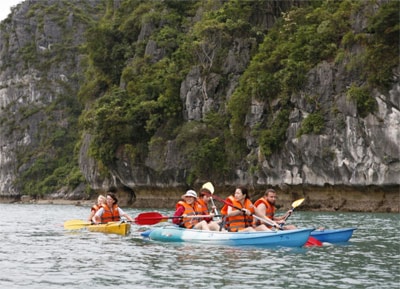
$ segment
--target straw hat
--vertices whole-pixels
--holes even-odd
[[[187,197],[187,196],[197,198],[197,193],[193,190],[188,190],[183,196],[182,194],[182,198]]]

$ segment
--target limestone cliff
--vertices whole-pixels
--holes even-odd
[[[57,179],[46,179],[60,164],[61,157],[67,163],[73,163],[73,143],[76,138],[76,123],[82,108],[77,96],[83,73],[81,66],[83,55],[80,51],[80,47],[84,42],[86,29],[96,17],[102,2],[94,1],[75,1],[75,5],[65,1],[51,0],[47,1],[25,1],[15,7],[10,16],[1,23],[0,36],[0,113],[1,124],[0,129],[0,197],[19,197],[22,191],[28,192],[39,182],[53,183],[56,187]],[[36,179],[33,183],[25,178],[27,172]],[[99,10],[104,12],[104,7]]]
[[[243,5],[250,10],[248,24],[238,27],[229,21],[232,34],[223,46],[212,33],[200,40],[195,62],[176,73],[185,73],[172,89],[178,93],[180,122],[179,129],[169,127],[172,122],[158,116],[142,121],[154,103],[146,99],[151,105],[126,123],[121,124],[121,130],[133,130],[133,134],[123,139],[122,132],[114,136],[123,140],[115,145],[114,155],[109,163],[93,154],[93,141],[102,147],[96,135],[77,124],[78,118],[93,118],[95,102],[117,86],[130,97],[140,89],[142,67],[172,60],[171,51],[179,50],[164,38],[171,30],[164,29],[171,20],[167,10],[182,8],[172,0],[155,8],[137,4],[133,1],[113,1],[107,6],[101,1],[45,1],[26,1],[16,7],[10,17],[2,22],[0,32],[0,195],[4,198],[18,198],[39,182],[32,181],[33,175],[42,182],[35,190],[52,188],[43,194],[59,198],[89,198],[89,190],[102,191],[113,185],[126,194],[126,203],[147,206],[148,192],[164,190],[166,196],[176,196],[176,191],[210,180],[220,185],[225,194],[237,184],[248,184],[258,193],[268,186],[275,186],[285,193],[283,199],[286,203],[300,195],[312,195],[315,201],[319,198],[312,193],[320,191],[322,207],[353,210],[367,210],[365,201],[360,207],[345,204],[346,193],[352,191],[367,197],[372,193],[380,196],[372,210],[400,211],[389,203],[398,200],[400,180],[400,67],[393,68],[387,90],[369,86],[366,91],[375,106],[369,111],[363,112],[351,93],[367,83],[360,70],[348,68],[367,49],[355,41],[350,43],[341,57],[323,59],[306,71],[297,89],[279,91],[275,97],[258,96],[276,88],[273,83],[240,83],[241,78],[251,69],[251,64],[258,55],[264,38],[282,15],[286,16],[286,27],[293,25],[287,12],[296,7],[307,7],[307,2],[288,1],[276,2],[254,1],[259,9]],[[194,171],[185,142],[196,140],[181,137],[186,124],[199,123],[192,131],[208,130],[210,139],[219,139],[235,127],[229,106],[240,93],[248,90],[258,91],[241,105],[246,109],[239,125],[243,128],[237,138],[244,138],[245,148],[239,159],[223,163],[224,173],[218,176],[219,168],[210,166],[209,173]],[[103,29],[99,21],[121,21],[116,31],[128,31],[129,39],[107,34],[108,38],[120,43],[130,41],[128,50],[113,50],[112,54],[130,55],[122,64],[106,62],[106,57],[89,58],[85,49],[87,28],[97,25]],[[374,1],[351,11],[348,29],[355,34],[367,34],[368,19],[389,1]],[[195,11],[182,21],[182,32],[195,31],[205,18],[208,10],[223,11],[225,3],[217,1],[211,7],[200,4],[185,4],[185,17],[189,8]],[[270,135],[262,133],[273,127],[272,120],[278,119],[283,110],[286,114],[284,135],[269,153],[265,147]],[[93,86],[87,85],[100,74],[87,68],[93,59],[104,60],[103,74],[115,76],[114,83],[100,79]],[[203,125],[212,113],[226,117],[230,127],[213,131]],[[306,125],[314,116],[324,125],[308,132]],[[93,94],[92,98],[77,100],[79,91],[84,95]],[[226,155],[233,154],[233,147],[221,148]],[[85,179],[67,173],[78,169]],[[322,21],[317,30],[323,32],[328,24]],[[226,138],[215,147],[219,149],[230,141]],[[169,92],[161,91],[155,100],[162,99]],[[143,130],[151,125],[155,121],[154,130]],[[136,135],[148,137],[137,142]],[[309,206],[317,209],[316,201]],[[103,138],[104,148],[109,140]],[[299,195],[291,193],[295,188]],[[150,95],[156,90],[148,89]]]

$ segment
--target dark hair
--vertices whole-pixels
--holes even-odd
[[[271,189],[267,189],[265,192],[265,196],[267,196],[270,192],[275,193],[276,193],[275,190],[270,188]]]
[[[245,186],[240,186],[236,187],[236,189],[240,189],[242,193],[243,194],[244,194],[246,199],[250,199],[250,196],[248,190]]]
[[[205,188],[202,188],[199,193],[200,196],[209,195],[212,193],[207,189]]]
[[[117,204],[118,202],[118,200],[115,194],[111,192],[109,192],[108,191],[107,196],[109,196],[114,200],[114,204]]]

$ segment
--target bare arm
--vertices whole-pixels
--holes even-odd
[[[91,222],[93,217],[95,213],[96,212],[92,209],[90,214],[88,218],[88,222],[89,220]]]
[[[264,214],[262,208],[260,208],[261,204],[258,207],[254,207],[255,213],[256,216],[263,220],[265,220],[264,223],[270,225],[272,225],[276,227],[280,227],[279,226],[275,221],[270,219],[265,216],[265,209],[266,211],[265,205],[262,204],[264,207]]]
[[[100,223],[101,221],[101,217],[104,211],[103,207],[102,209],[101,207],[94,215],[92,218],[92,221],[96,224]]]
[[[122,216],[129,220],[129,221],[134,222],[134,219],[130,216],[128,214],[124,213]]]
[[[118,206],[119,213],[121,217],[123,217],[132,222],[134,222],[134,219],[126,213],[120,208]]]
[[[258,210],[258,214],[259,213],[261,217],[265,218],[266,216],[266,207],[264,203],[260,203],[256,208],[256,213]]]
[[[235,209],[235,211],[233,207],[229,206],[228,208],[226,217],[231,217],[241,215],[243,214],[243,211]]]

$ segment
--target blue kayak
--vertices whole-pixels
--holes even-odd
[[[335,243],[343,243],[348,242],[351,237],[352,237],[353,233],[356,228],[343,228],[339,229],[330,229],[316,230],[312,231],[310,235],[316,239],[322,242]]]
[[[150,231],[143,232],[141,235],[155,241],[168,242],[187,242],[205,244],[239,246],[250,246],[273,247],[300,247],[305,244],[314,228],[308,228],[283,231],[268,231],[246,232],[204,231],[206,230],[187,229],[175,226],[166,226],[153,229]]]

